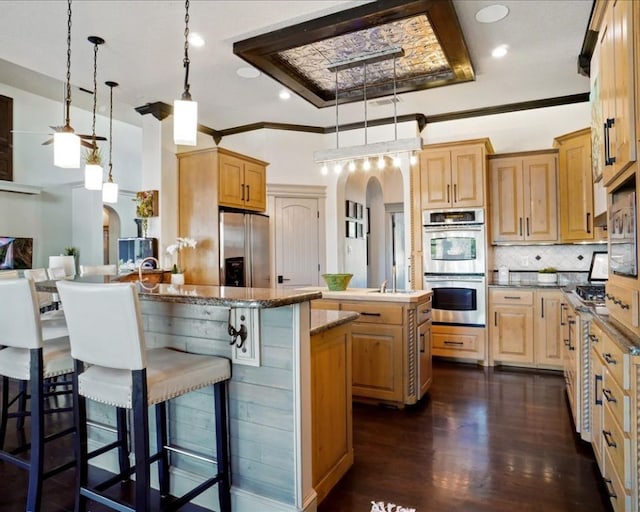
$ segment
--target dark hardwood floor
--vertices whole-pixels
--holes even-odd
[[[319,512],[369,512],[372,501],[382,501],[414,509],[418,512],[533,511],[547,512],[560,511],[598,512],[611,510],[589,444],[579,441],[574,433],[564,389],[564,381],[560,373],[479,368],[475,366],[436,362],[434,366],[434,383],[426,397],[417,405],[401,410],[354,404],[355,465],[319,507]],[[26,472],[0,461],[0,512],[23,512],[27,480]],[[42,512],[68,512],[73,510],[74,470],[69,470],[45,482]],[[51,459],[59,460],[71,454],[71,444],[65,441],[56,441],[49,452]],[[92,512],[103,511],[101,507],[91,506]],[[15,436],[14,428],[9,428],[10,436]],[[196,506],[184,510],[202,510]]]
[[[434,383],[427,395],[418,405],[399,410],[354,404],[354,442],[355,464],[319,507],[319,512],[369,512],[372,500],[392,503],[421,512],[530,511],[565,511],[598,512],[612,510],[601,482],[590,445],[578,440],[574,432],[564,389],[564,379],[560,373],[480,368],[476,366],[434,362]]]

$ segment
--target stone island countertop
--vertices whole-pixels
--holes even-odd
[[[424,301],[433,292],[424,290],[404,290],[395,292],[391,291],[381,292],[376,288],[358,288],[348,289],[344,291],[331,291],[324,287],[307,287],[298,289],[299,292],[320,292],[322,297],[326,299],[343,300],[364,300],[371,301],[416,303]]]
[[[137,289],[141,300],[146,300],[197,305],[252,308],[275,308],[304,302],[322,297],[321,292],[310,289],[300,290],[256,288],[247,288],[201,285],[176,285],[160,283],[151,285],[136,282]],[[89,283],[102,283],[119,282],[118,276],[89,276],[74,278],[74,282]],[[43,281],[35,283],[37,290],[46,292],[57,293],[56,281]]]
[[[359,314],[355,312],[345,311],[311,309],[310,334],[312,336],[357,319]]]

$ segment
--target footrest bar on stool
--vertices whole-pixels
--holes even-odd
[[[76,462],[77,461],[73,460],[66,463],[51,469],[48,471],[43,473],[43,479],[53,476],[73,467],[76,465]]]
[[[216,464],[217,466],[218,462],[217,459],[204,456],[191,451],[179,448],[173,446],[165,445],[164,448],[165,450],[177,453],[183,455],[187,456],[209,463]]]
[[[80,494],[85,497],[91,500],[108,507],[114,510],[121,512],[135,512],[135,508],[127,505],[121,501],[114,498],[109,498],[105,497],[98,493],[94,492],[90,489],[82,488],[80,490]]]
[[[135,467],[132,467],[128,470],[117,474],[97,484],[93,485],[93,488],[98,491],[103,491],[111,487],[116,484],[121,483],[124,476],[130,477],[135,471]]]
[[[221,477],[218,475],[215,477],[207,480],[182,496],[178,497],[166,506],[163,510],[163,512],[176,510],[192,500],[206,490],[211,487],[218,483]]]

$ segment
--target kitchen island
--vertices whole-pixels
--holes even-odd
[[[321,291],[323,299],[312,301],[312,308],[357,312],[361,315],[352,325],[353,360],[352,371],[354,400],[378,404],[391,405],[399,408],[416,403],[426,392],[432,383],[431,358],[431,292],[419,290],[394,292],[381,292],[377,289],[368,288],[339,291],[330,291],[325,288],[304,288],[309,291]]]
[[[312,456],[311,343],[310,339],[311,319],[309,301],[321,296],[320,292],[204,286],[137,283],[147,344],[149,348],[165,346],[196,353],[222,356],[232,360],[232,376],[229,386],[229,425],[232,483],[232,503],[234,512],[315,510],[317,498],[312,479]],[[212,390],[203,389],[173,400],[169,405],[170,429],[173,444],[215,459],[214,424],[211,412]],[[203,480],[211,472],[210,464],[173,454],[173,493],[180,494],[183,489]],[[115,424],[111,410],[92,403],[89,412],[91,419],[106,424]],[[112,433],[97,429],[89,429],[91,450],[112,439]],[[194,502],[212,510],[217,507],[217,493],[214,487]],[[96,463],[108,470],[117,467],[117,458],[104,455]],[[117,282],[117,278],[90,277],[77,279],[81,282]],[[55,291],[55,281],[36,283],[40,291]],[[239,332],[243,324],[247,333],[246,339],[229,335],[230,327]]]

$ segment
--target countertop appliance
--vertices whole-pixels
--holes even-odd
[[[220,286],[270,288],[269,228],[269,217],[265,215],[233,211],[220,211],[219,243],[220,247]]]
[[[597,251],[593,253],[588,278],[589,284],[581,285],[577,285],[575,289],[576,294],[585,304],[596,306],[605,306],[605,284],[608,278],[608,253],[604,251]]]

